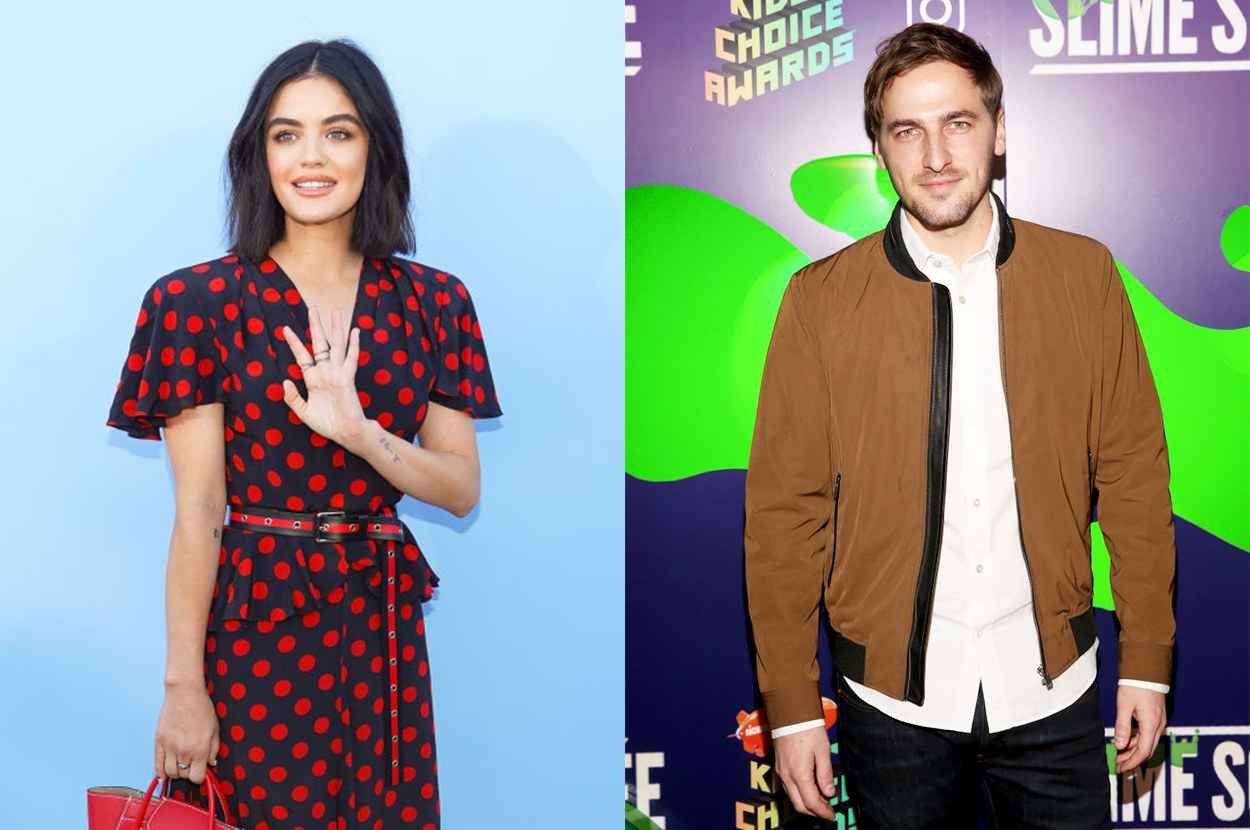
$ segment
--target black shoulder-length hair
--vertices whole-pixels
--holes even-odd
[[[410,183],[400,122],[393,98],[381,72],[365,52],[348,40],[339,39],[327,42],[309,41],[288,49],[273,60],[258,78],[226,152],[230,199],[227,227],[231,251],[257,262],[266,259],[272,246],[285,235],[285,214],[272,189],[266,157],[266,118],[277,90],[292,80],[324,76],[339,83],[353,102],[370,137],[364,185],[356,207],[350,243],[353,249],[370,258],[383,258],[397,252],[410,253],[415,247],[413,227],[408,211]]]

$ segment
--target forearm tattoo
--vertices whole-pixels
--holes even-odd
[[[221,535],[221,532],[219,528],[214,528],[212,531],[212,535],[214,539],[219,539]]]
[[[391,446],[386,437],[379,438],[380,445],[389,453],[392,458],[393,463],[401,463],[400,457]]]

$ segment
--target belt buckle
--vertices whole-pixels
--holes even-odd
[[[332,538],[323,534],[330,532],[325,530],[326,524],[332,519],[346,520],[351,514],[344,510],[328,510],[316,512],[315,516],[314,541],[318,543],[334,543],[341,540],[341,538]],[[335,532],[336,537],[342,537],[343,533]]]

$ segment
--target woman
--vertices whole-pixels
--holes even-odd
[[[401,128],[389,90],[373,61],[349,42],[303,43],[278,56],[259,78],[229,146],[231,256],[178,271],[157,281],[145,298],[109,422],[136,437],[165,439],[174,480],[176,511],[168,561],[166,691],[154,739],[156,774],[199,784],[211,764],[245,828],[438,827],[438,802],[428,674],[420,606],[437,582],[393,506],[404,493],[463,517],[478,500],[479,466],[472,418],[500,415],[473,305],[463,285],[450,275],[393,256],[413,248]]]

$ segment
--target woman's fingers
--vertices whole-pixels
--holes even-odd
[[[162,777],[168,779],[175,779],[184,777],[185,771],[178,767],[179,760],[172,748],[164,748],[164,761],[161,770],[158,774]]]
[[[338,308],[332,310],[331,317],[331,328],[329,342],[330,358],[336,365],[342,362],[345,348],[342,314]]]
[[[309,403],[300,395],[294,382],[287,378],[283,382],[283,397],[284,401],[288,406],[297,416],[301,416]]]
[[[315,306],[311,306],[309,310],[309,328],[314,361],[324,360],[324,354],[330,351],[331,345],[321,320],[320,310]]]
[[[359,344],[360,332],[359,328],[352,328],[348,340],[347,352],[344,361],[345,369],[354,377],[355,371],[359,360],[360,346]]]
[[[300,341],[296,333],[288,326],[283,326],[283,336],[291,350],[296,361],[303,369],[309,366],[313,363],[313,359],[308,351]]]

